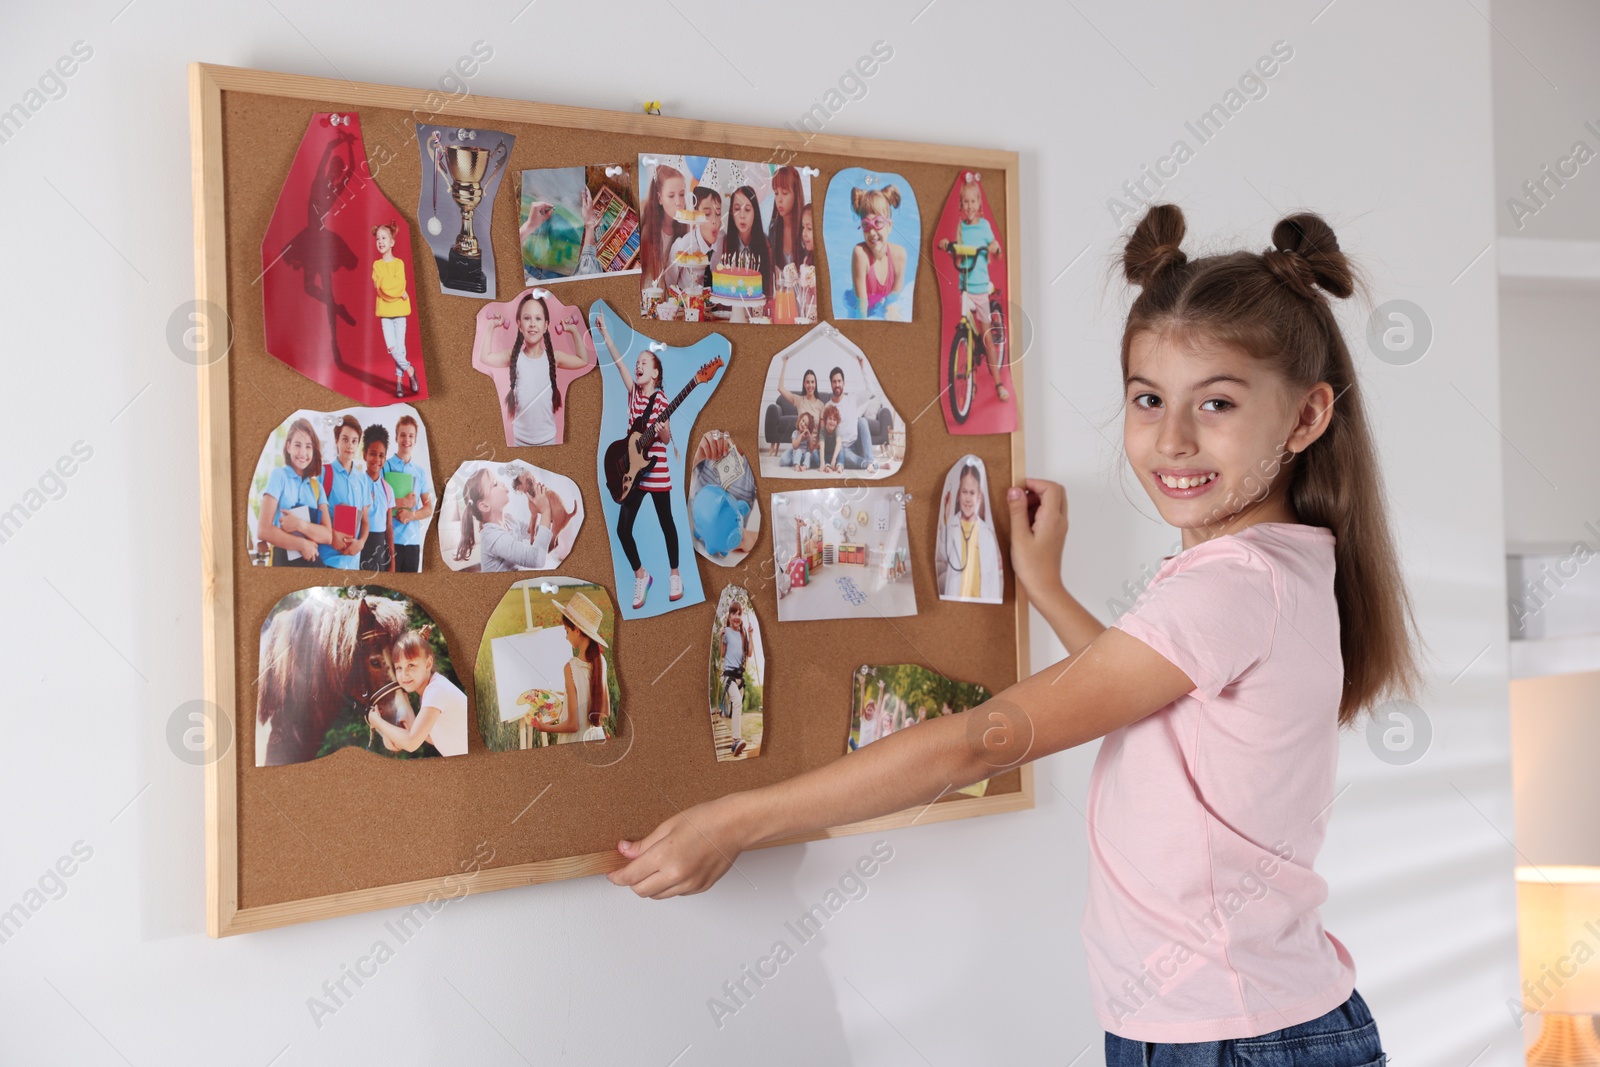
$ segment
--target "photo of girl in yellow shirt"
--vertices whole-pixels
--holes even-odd
[[[411,312],[404,262],[393,254],[399,223],[392,221],[372,227],[378,257],[373,263],[372,280],[376,290],[375,313],[379,320],[387,349],[396,366],[395,396],[399,398],[405,395],[401,384],[408,378],[411,392],[415,394],[419,389],[416,373],[411,363],[407,360],[405,339],[407,320]]]

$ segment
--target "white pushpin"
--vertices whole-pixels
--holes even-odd
[[[616,177],[625,173],[625,167],[614,165],[605,167],[605,173],[607,177]]]

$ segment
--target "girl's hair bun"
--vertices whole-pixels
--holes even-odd
[[[1188,257],[1180,248],[1185,232],[1185,224],[1182,212],[1176,205],[1163,203],[1150,206],[1127,239],[1123,255],[1123,267],[1127,281],[1146,289],[1165,272],[1188,263]]]
[[[1275,247],[1264,252],[1263,259],[1272,273],[1295,292],[1308,299],[1318,299],[1317,288],[1340,299],[1350,296],[1354,289],[1354,277],[1351,265],[1340,248],[1333,230],[1320,216],[1313,213],[1299,213],[1280,220],[1273,229],[1272,238]]]

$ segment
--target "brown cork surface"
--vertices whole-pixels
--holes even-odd
[[[761,541],[742,565],[724,569],[696,557],[707,602],[651,619],[619,622],[616,645],[623,727],[614,741],[491,754],[473,730],[466,757],[395,762],[350,749],[300,765],[256,768],[253,731],[260,625],[275,602],[291,590],[327,582],[335,572],[251,567],[241,538],[254,466],[269,432],[297,408],[333,410],[353,403],[305,378],[264,352],[260,244],[286,173],[312,113],[348,110],[339,100],[311,101],[225,90],[222,106],[229,315],[235,329],[229,364],[236,643],[238,905],[247,908],[459,873],[482,841],[494,847],[492,868],[603,852],[692,804],[793,776],[841,756],[849,729],[852,673],[858,664],[914,662],[997,691],[1016,681],[1017,603],[1008,569],[1004,605],[956,604],[936,598],[933,564],[937,500],[946,471],[965,452],[987,463],[1002,544],[1008,520],[1001,493],[1014,479],[1009,436],[949,436],[938,406],[939,297],[929,252],[933,227],[958,173],[958,167],[803,152],[792,162],[821,169],[812,181],[819,264],[823,263],[821,205],[831,174],[850,165],[899,173],[913,186],[924,225],[912,323],[840,322],[838,328],[865,351],[887,396],[909,425],[907,463],[882,485],[905,485],[913,494],[909,524],[918,615],[896,619],[779,623],[771,567],[770,493],[845,482],[763,479]],[[410,112],[363,107],[360,124],[379,188],[413,224],[414,293],[431,396],[415,405],[426,425],[436,488],[466,459],[516,456],[573,478],[583,490],[589,518],[560,573],[603,584],[617,598],[595,476],[602,375],[586,374],[569,389],[565,445],[511,450],[505,447],[492,382],[470,366],[474,316],[482,300],[440,294],[432,257],[414,227],[421,175]],[[522,169],[609,163],[635,164],[640,151],[764,160],[772,145],[749,147],[485,120],[517,138],[495,208],[491,235],[502,301],[519,290],[516,198]],[[718,763],[713,754],[706,688],[712,614],[720,590],[730,582],[750,589],[767,644],[763,755],[747,761]],[[706,429],[725,429],[754,461],[762,389],[771,357],[812,327],[649,322],[642,331],[676,347],[719,329],[734,345],[731,366],[690,433],[675,427],[688,448]],[[387,575],[384,583],[415,598],[442,626],[463,686],[472,698],[472,669],[485,621],[518,574],[454,574],[439,559],[436,517],[424,548],[424,573]],[[631,323],[637,319],[638,275],[557,285],[561,300],[584,307],[601,298]],[[999,232],[1006,233],[1006,185],[985,182]],[[1020,791],[1020,771],[991,779],[990,796]],[[819,307],[832,308],[826,269],[819,269]]]

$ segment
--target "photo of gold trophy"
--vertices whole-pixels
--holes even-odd
[[[455,132],[451,143],[446,143],[440,131],[433,131],[427,147],[434,162],[433,195],[435,217],[429,220],[430,231],[438,233],[438,180],[441,175],[450,183],[451,197],[460,210],[460,229],[448,257],[443,282],[446,288],[478,293],[486,293],[487,283],[482,264],[482,249],[473,229],[473,214],[484,195],[484,187],[505,165],[510,154],[504,139],[493,150],[465,143],[476,138],[478,130],[460,129]]]

